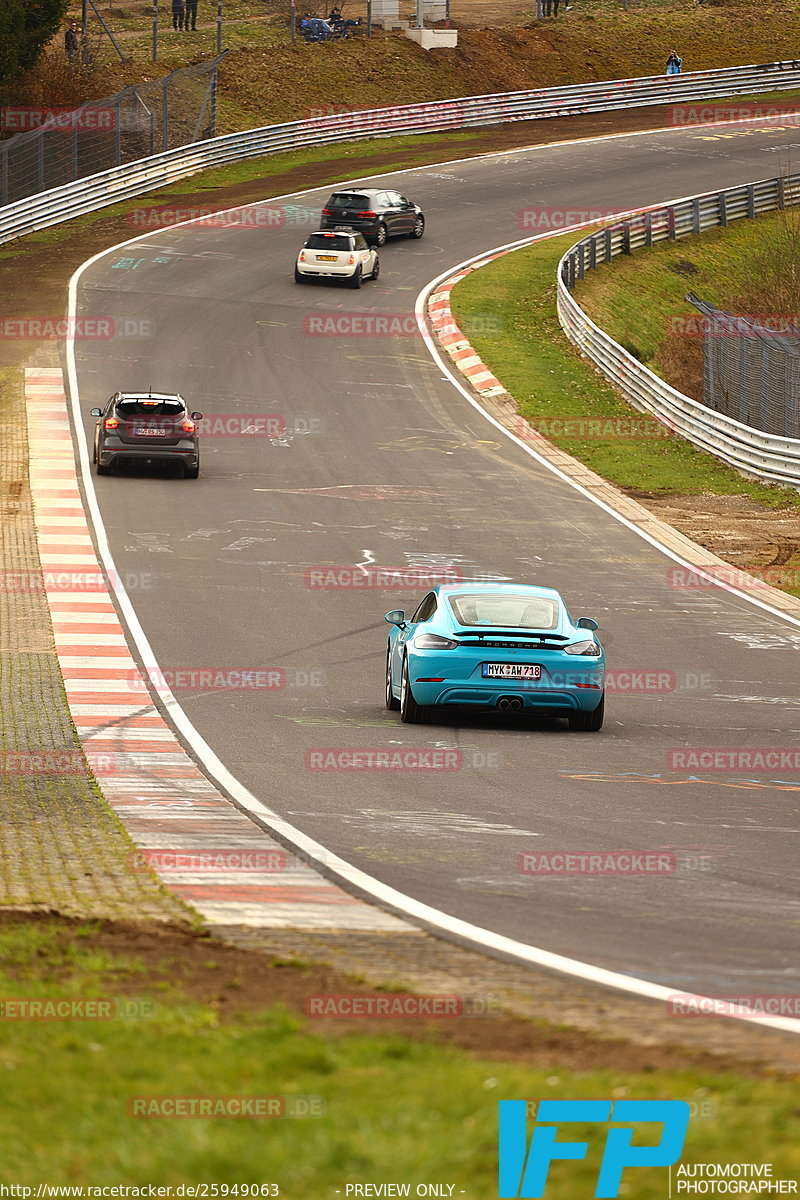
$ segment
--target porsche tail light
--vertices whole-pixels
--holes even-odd
[[[436,634],[424,632],[416,634],[413,640],[414,647],[420,649],[437,649],[444,650],[457,648],[460,642]]]

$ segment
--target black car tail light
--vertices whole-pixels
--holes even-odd
[[[333,215],[333,210],[332,210],[328,208],[323,208],[322,211],[322,215]]]
[[[370,210],[366,210],[355,213],[358,218],[375,218],[378,214],[375,212]]]

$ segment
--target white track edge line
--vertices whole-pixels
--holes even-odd
[[[67,375],[74,436],[89,521],[96,538],[99,554],[126,623],[144,665],[169,716],[212,779],[224,789],[239,806],[302,853],[325,873],[400,914],[434,931],[444,932],[475,948],[651,1000],[667,1001],[676,990],[534,947],[456,918],[389,887],[342,859],[278,815],[257,798],[228,770],[192,723],[162,679],[158,663],[114,563],[97,500],[80,409],[75,352],[74,321],[69,321],[66,341]],[[77,287],[84,272],[107,254],[165,230],[159,229],[104,249],[81,264],[70,278],[68,290],[68,315],[73,316],[77,309]],[[777,1017],[761,1018],[741,1014],[733,1019],[800,1035],[800,1020]],[[493,424],[492,420],[441,363],[449,378],[471,404]],[[556,145],[570,145],[641,135],[637,132],[604,138],[578,139]],[[363,177],[371,179],[444,165],[439,163]],[[499,152],[508,156],[556,148],[552,145]],[[419,294],[426,296],[436,283],[456,272],[452,267]],[[268,199],[281,199],[321,190],[316,187]],[[465,162],[499,156],[493,153],[454,161]],[[700,994],[680,992],[681,997],[708,1000]],[[643,135],[673,131],[669,129],[641,131]],[[531,238],[509,244],[507,248],[528,244]],[[626,524],[626,519],[609,507],[608,511]],[[469,261],[479,261],[492,252],[486,252]],[[435,359],[439,356],[425,340]],[[517,442],[501,425],[497,427]]]

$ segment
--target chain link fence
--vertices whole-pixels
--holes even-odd
[[[161,79],[128,87],[111,97],[87,103],[75,110],[21,108],[2,111],[3,130],[19,128],[26,130],[0,141],[0,204],[5,205],[139,159],[213,137],[216,133],[217,66],[227,51],[208,62],[179,69]]]
[[[785,437],[800,439],[800,316],[779,318],[761,315],[736,315],[719,310],[690,292],[685,298],[702,313],[704,404],[710,408],[758,430]]]

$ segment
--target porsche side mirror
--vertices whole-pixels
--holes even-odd
[[[387,623],[397,626],[402,629],[406,626],[405,614],[404,610],[393,610],[385,614],[384,619]]]

